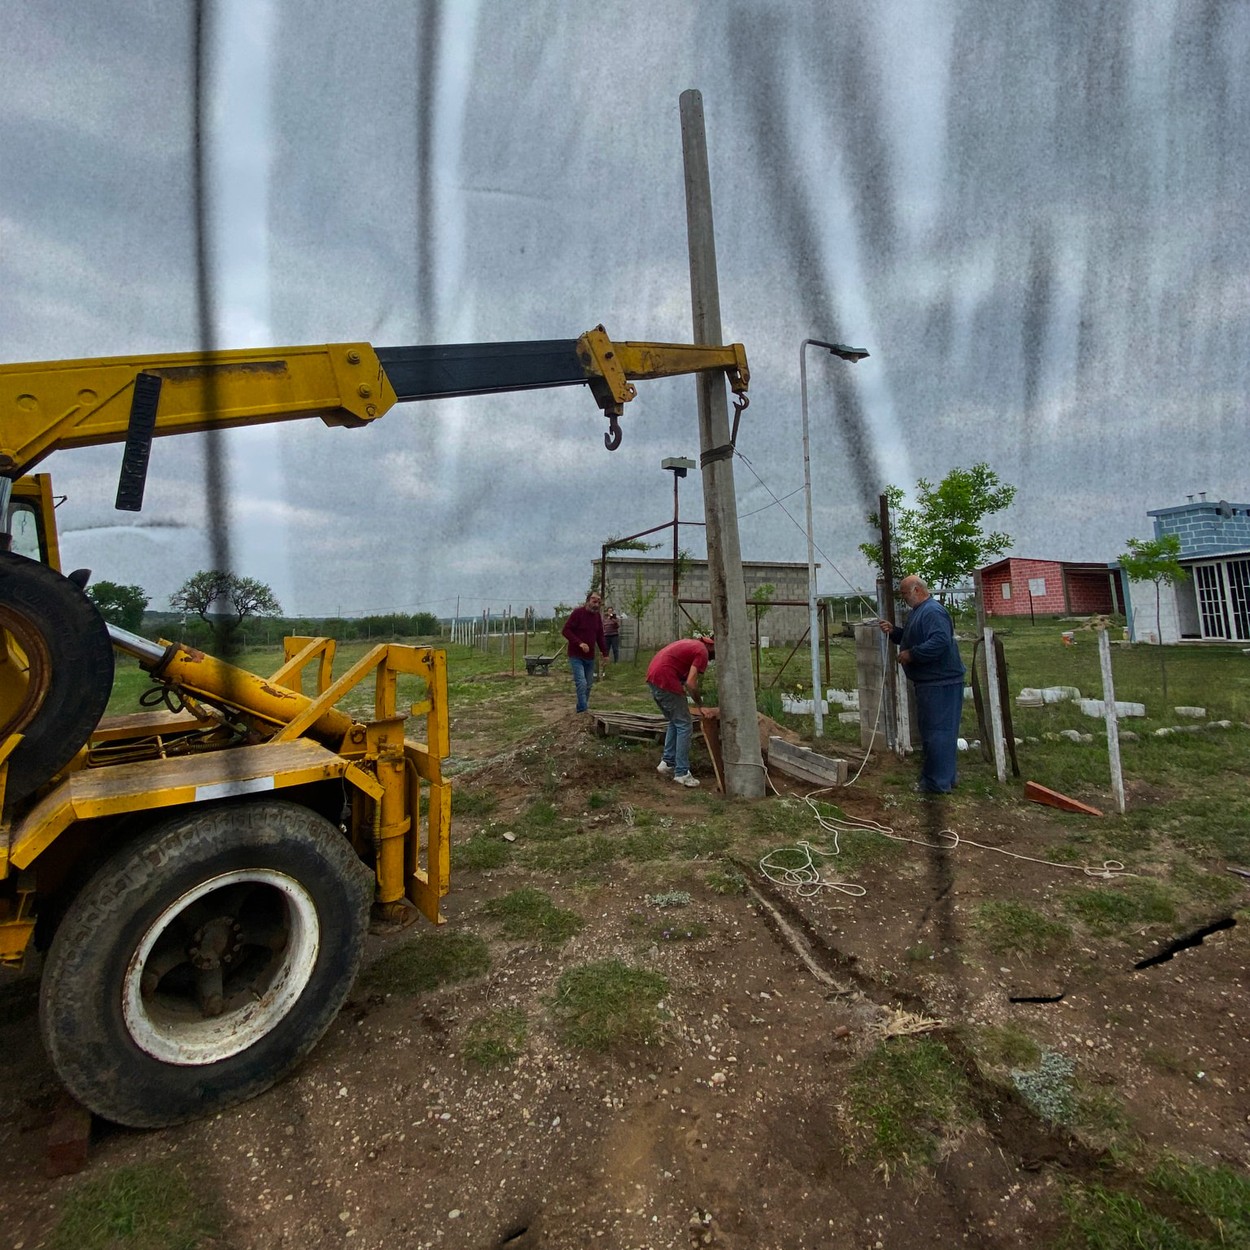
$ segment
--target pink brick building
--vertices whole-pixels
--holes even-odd
[[[980,570],[986,611],[990,616],[1037,615],[1087,615],[1124,612],[1124,597],[1120,571],[1105,564],[1009,557]]]

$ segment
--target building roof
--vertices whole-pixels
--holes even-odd
[[[1227,517],[1239,515],[1250,516],[1250,503],[1233,503],[1227,500],[1222,499],[1217,501],[1206,500],[1190,501],[1184,504],[1146,511],[1150,517],[1171,516],[1187,513],[1204,513]]]
[[[1055,565],[1069,571],[1078,572],[1106,572],[1118,566],[1113,562],[1069,561],[1040,557],[1010,556],[984,567],[980,571],[982,575],[1004,568],[1014,562],[1025,562]]]

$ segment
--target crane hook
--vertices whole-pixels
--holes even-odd
[[[607,450],[614,451],[622,444],[622,432],[619,426],[617,415],[613,413],[608,416],[609,424],[609,430],[604,436],[604,444]]]

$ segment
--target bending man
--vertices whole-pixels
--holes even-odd
[[[714,657],[715,642],[711,636],[679,640],[669,644],[656,653],[645,676],[654,700],[667,721],[662,760],[657,767],[657,772],[686,787],[697,787],[701,783],[689,772],[689,747],[693,720],[687,698],[692,698],[698,705],[700,677]]]

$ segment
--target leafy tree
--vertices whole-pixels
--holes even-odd
[[[282,609],[271,588],[258,580],[219,570],[196,572],[170,598],[171,608],[194,612],[211,627],[227,633],[233,632],[244,619],[255,616],[280,616]]]
[[[637,621],[638,637],[641,638],[642,621],[645,613],[654,601],[658,592],[655,587],[647,588],[644,582],[642,572],[638,571],[635,576],[634,589],[625,604],[626,611]],[[635,663],[637,659],[637,651],[635,651]]]
[[[1175,585],[1187,579],[1188,573],[1179,562],[1181,546],[1179,535],[1169,534],[1152,540],[1127,539],[1128,551],[1117,557],[1120,567],[1132,581],[1154,583],[1156,591],[1156,628],[1161,643],[1162,637],[1160,623],[1162,584]],[[1167,687],[1164,649],[1160,646],[1162,698],[1167,700]]]
[[[756,640],[758,644],[760,626],[772,607],[771,600],[775,593],[775,585],[770,583],[763,583],[756,588],[750,596],[750,602],[756,606],[753,613],[756,626]]]
[[[944,599],[954,587],[966,579],[973,571],[1009,549],[1012,539],[1006,532],[983,532],[983,519],[1009,506],[1016,494],[1016,487],[1003,483],[989,465],[981,461],[968,469],[954,468],[935,486],[923,477],[917,481],[915,508],[903,507],[905,492],[895,485],[885,488],[891,515],[891,545],[893,568],[903,574],[918,574],[936,595]],[[860,544],[859,549],[879,571],[884,567],[880,539]],[[866,518],[874,533],[880,534],[880,517],[874,512]]]
[[[102,580],[88,587],[87,594],[106,621],[132,632],[140,630],[144,612],[151,599],[139,585],[125,585],[106,580]]]

